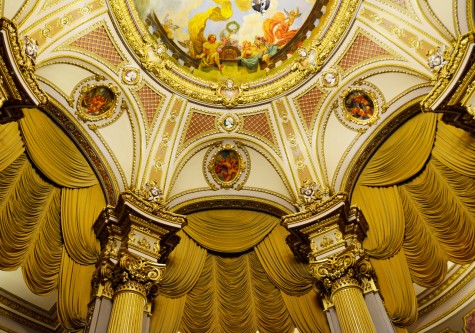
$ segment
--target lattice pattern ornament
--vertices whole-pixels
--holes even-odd
[[[326,95],[317,87],[316,86],[295,100],[297,105],[307,129],[311,128],[312,123],[315,115],[318,110],[318,107]]]
[[[353,67],[361,63],[370,59],[385,56],[390,56],[391,54],[385,49],[381,46],[376,43],[369,38],[361,34],[359,34],[355,39],[353,43],[340,61],[338,65],[346,72]]]
[[[187,143],[197,137],[208,133],[216,131],[216,116],[212,115],[208,115],[197,112],[193,112],[184,138],[184,142]]]
[[[141,103],[143,107],[143,112],[146,120],[149,127],[152,125],[155,115],[160,108],[162,103],[162,96],[154,91],[149,86],[145,84],[143,87],[136,91],[136,94]]]
[[[254,115],[243,116],[243,124],[242,129],[247,132],[254,133],[259,136],[266,139],[270,142],[275,145],[273,134],[270,126],[269,121],[265,113],[252,114]]]
[[[114,66],[116,67],[125,60],[122,57],[119,53],[110,39],[105,27],[101,26],[72,42],[70,45],[77,48],[82,49],[90,53],[92,53],[104,59]]]

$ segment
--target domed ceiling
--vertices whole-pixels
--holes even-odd
[[[163,83],[174,90],[200,102],[208,104],[220,103],[228,107],[243,106],[267,101],[297,87],[311,74],[318,71],[341,39],[345,30],[354,18],[356,1],[298,0],[291,4],[274,1],[263,13],[253,10],[251,1],[200,1],[193,5],[186,2],[146,1],[138,0],[126,7],[112,1],[115,17],[131,49],[150,72]]]
[[[219,82],[228,77],[237,83],[242,83],[265,78],[270,75],[292,54],[311,36],[325,10],[328,0],[298,0],[291,3],[275,1],[262,13],[252,10],[252,2],[247,0],[231,1],[197,1],[193,2],[183,1],[148,1],[136,0],[134,3],[140,19],[155,41],[165,44],[185,70],[202,79]]]
[[[130,188],[141,188],[151,181],[157,184],[169,209],[181,213],[219,207],[252,209],[280,215],[296,212],[302,204],[301,187],[313,183],[325,195],[341,191],[351,192],[364,165],[379,146],[404,122],[420,111],[422,101],[429,111],[439,104],[432,94],[443,65],[463,47],[463,40],[474,31],[472,1],[406,0],[316,0],[272,1],[264,16],[254,11],[248,0],[192,0],[188,1],[132,0],[41,0],[2,2],[3,14],[14,23],[21,37],[28,36],[39,43],[34,73],[42,92],[50,101],[41,108],[82,150],[98,177],[108,203],[114,204],[119,193]],[[430,289],[415,287],[422,305],[432,310],[438,306]],[[451,265],[450,272],[462,272],[445,286],[474,275],[472,265]],[[444,319],[441,309],[436,316],[416,322],[412,330]],[[204,53],[213,33],[216,37],[216,52]],[[466,73],[458,66],[450,75],[461,82]],[[448,289],[439,287],[436,293],[450,295]]]

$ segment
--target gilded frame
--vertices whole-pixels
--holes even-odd
[[[319,25],[313,31],[310,37],[302,44],[309,52],[313,49],[317,57],[311,65],[300,65],[301,60],[298,55],[294,55],[282,65],[282,69],[264,79],[239,85],[241,94],[232,105],[219,92],[219,84],[194,77],[182,68],[167,54],[159,51],[158,45],[149,35],[144,26],[138,18],[138,14],[134,7],[129,5],[127,0],[110,0],[109,3],[115,20],[125,40],[143,67],[168,88],[191,99],[202,103],[216,105],[220,104],[224,107],[235,107],[247,105],[255,105],[275,98],[284,94],[303,82],[313,74],[321,69],[332,53],[342,40],[355,17],[362,0],[336,0],[330,1],[327,10],[328,15],[323,16]]]

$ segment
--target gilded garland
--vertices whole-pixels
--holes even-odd
[[[170,89],[195,101],[216,106],[220,104],[224,107],[236,107],[261,103],[282,95],[302,83],[312,75],[319,71],[342,39],[351,23],[354,19],[361,0],[346,0],[330,1],[326,7],[326,14],[321,17],[320,23],[311,33],[309,38],[304,38],[301,48],[296,51],[290,51],[293,55],[288,59],[283,59],[279,67],[271,70],[267,75],[245,82],[239,82],[233,87],[237,93],[231,97],[222,82],[208,79],[206,75],[198,76],[190,74],[189,67],[183,66],[176,58],[177,50],[172,50],[168,44],[169,52],[164,52],[162,48],[149,32],[150,30],[140,18],[138,13],[131,1],[121,0],[111,0],[109,3],[118,26],[125,40],[143,67],[151,73],[162,84]],[[226,36],[208,36],[208,43],[213,44],[213,38],[224,38],[230,43],[225,52],[236,52],[236,59],[245,57],[246,44],[236,46],[232,43],[233,35],[239,28],[236,24],[232,24],[228,27]],[[148,18],[151,25],[156,22],[161,21],[161,33],[167,35],[172,33],[176,26],[166,18],[161,20],[155,16]],[[192,57],[201,61],[200,66],[204,63],[213,66],[217,59],[206,53],[200,53]],[[284,14],[294,19],[299,17],[299,11],[293,10]],[[263,57],[260,61],[262,65],[272,67],[272,60]],[[221,71],[223,66],[219,62],[216,69]],[[262,40],[254,41],[257,46]]]

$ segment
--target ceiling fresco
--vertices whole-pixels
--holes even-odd
[[[252,0],[24,0],[0,2],[5,17],[3,39],[15,32],[12,57],[23,64],[24,77],[17,78],[38,107],[25,113],[45,116],[72,140],[70,144],[83,153],[98,178],[108,204],[114,204],[120,192],[156,184],[168,209],[180,214],[225,208],[253,210],[279,216],[303,210],[308,199],[316,193],[325,198],[339,191],[350,193],[380,147],[394,147],[403,153],[407,143],[420,144],[423,131],[429,138],[438,126],[442,137],[454,134],[431,112],[442,107],[445,96],[453,95],[452,105],[473,111],[475,103],[475,67],[466,65],[475,58],[474,0],[272,0],[269,9],[262,15],[251,8]],[[475,321],[475,263],[452,263],[440,258],[445,278],[440,284],[419,284],[410,278],[393,293],[407,292],[414,305],[414,318],[401,324],[411,333],[422,332],[437,333],[470,331]],[[406,190],[407,183],[421,179],[422,169],[397,187],[391,184],[395,196]],[[398,160],[381,166],[378,175],[391,173],[407,160]],[[18,293],[7,284],[6,272],[0,272],[0,309],[4,290]],[[401,253],[420,241],[401,239]],[[448,168],[433,162],[429,171],[435,173]],[[217,56],[203,52],[213,42]],[[414,197],[421,193],[422,181],[415,186]],[[420,276],[415,260],[409,268]],[[452,193],[450,182],[439,189]],[[34,42],[32,54],[27,53],[30,38]],[[420,253],[430,255],[426,247],[420,246]],[[18,276],[12,274],[11,283],[18,283]],[[401,126],[411,121],[415,129]],[[407,194],[399,200],[412,201]],[[403,218],[387,219],[400,223]],[[56,133],[43,138],[60,137]]]
[[[262,14],[251,8],[252,2],[245,0],[198,0],[190,1],[134,0],[135,7],[143,23],[156,41],[162,42],[179,55],[185,67],[189,67],[195,76],[217,82],[225,78],[230,78],[239,83],[266,77],[270,71],[277,67],[302,44],[302,42],[318,24],[328,0],[297,0],[290,3],[286,2],[273,1],[268,11]]]

